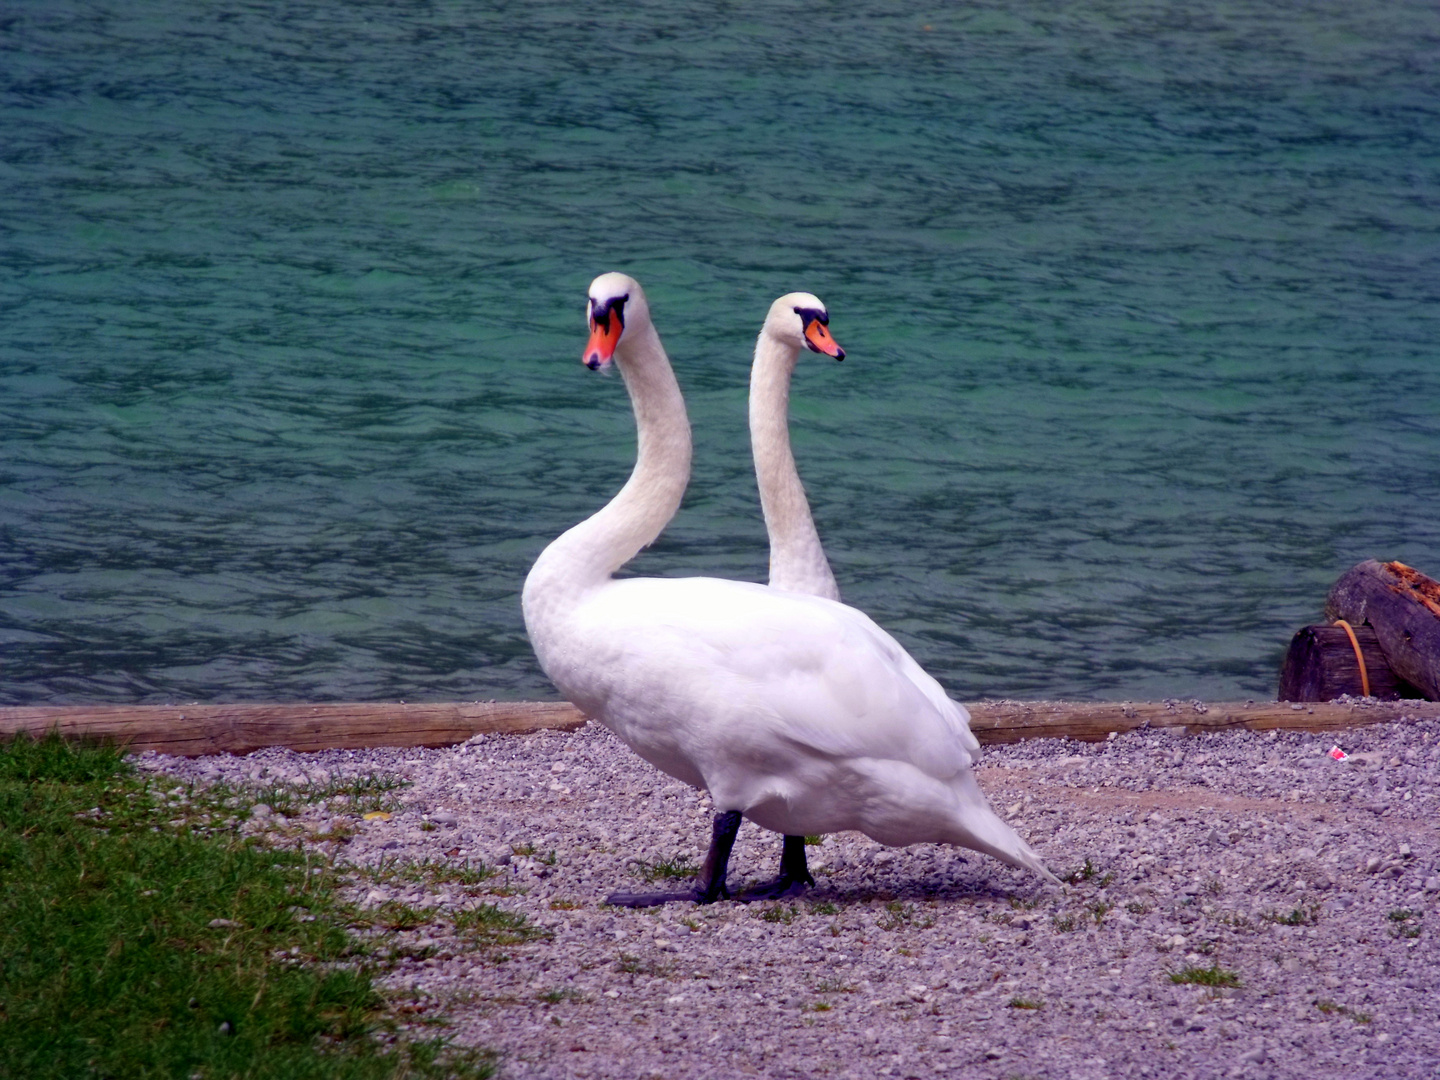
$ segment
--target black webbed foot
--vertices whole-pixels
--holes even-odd
[[[605,902],[609,905],[632,908],[643,908],[657,906],[673,902],[687,902],[699,904],[707,904],[731,898],[729,890],[722,885],[719,889],[708,892],[697,887],[679,891],[647,893],[617,892],[608,896]]]
[[[803,894],[807,887],[814,884],[813,879],[809,879],[807,874],[807,879],[794,879],[778,878],[770,882],[745,888],[734,898],[737,902],[748,903],[766,900],[775,900],[791,898]]]
[[[731,898],[726,883],[728,861],[742,817],[740,811],[729,811],[715,815],[713,826],[712,842],[694,888],[670,892],[644,893],[616,892],[607,897],[606,902],[613,905],[635,908],[652,907],[675,901],[707,904]]]
[[[774,881],[744,889],[736,898],[739,902],[747,903],[763,900],[775,900],[799,896],[808,886],[814,886],[815,882],[807,868],[804,837],[785,835],[779,875]]]

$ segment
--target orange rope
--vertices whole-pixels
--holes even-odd
[[[1349,638],[1358,663],[1361,679],[1363,696],[1370,697],[1370,687],[1367,670],[1362,650],[1352,626],[1345,620],[1335,620],[1335,625],[1343,628]]]

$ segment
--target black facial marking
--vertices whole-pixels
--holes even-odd
[[[613,313],[620,327],[623,331],[624,321],[623,307],[630,297],[626,294],[601,301],[591,298],[591,320],[607,333],[610,329],[609,320]]]

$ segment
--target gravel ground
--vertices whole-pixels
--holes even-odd
[[[627,910],[604,906],[607,892],[641,885],[644,873],[702,858],[712,810],[705,797],[645,765],[603,728],[478,738],[451,750],[290,751],[188,760],[141,754],[141,766],[193,782],[322,787],[367,775],[405,778],[391,818],[367,820],[338,804],[292,804],[292,818],[257,807],[242,829],[305,842],[367,872],[355,874],[356,899],[371,906],[401,902],[427,911],[426,924],[391,936],[383,983],[414,1010],[447,1013],[458,1041],[497,1048],[507,1077],[1006,1077],[1440,1077],[1440,958],[1435,943],[1440,926],[1440,721],[1415,721],[1356,729],[1339,740],[1350,760],[1331,760],[1332,735],[1243,732],[1187,737],[1152,728],[1093,744],[1041,739],[984,751],[977,777],[995,807],[1071,885],[1062,889],[978,855],[933,845],[891,850],[853,833],[826,837],[808,850],[818,886],[793,902]],[[499,950],[470,947],[449,920],[481,902],[523,914],[546,935]],[[774,876],[780,838],[745,824],[731,864],[731,886]],[[467,864],[497,871],[478,883],[433,868]],[[421,884],[405,880],[405,865],[430,860]],[[1174,982],[1184,972],[1235,986]]]

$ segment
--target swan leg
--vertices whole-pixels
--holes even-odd
[[[706,904],[731,897],[726,886],[728,863],[742,818],[741,811],[730,811],[714,815],[712,841],[694,887],[683,891],[654,893],[614,893],[607,897],[606,903],[616,906],[637,908],[656,906],[675,901],[685,901]],[[803,849],[801,857],[803,869]]]
[[[742,818],[741,811],[728,811],[716,814],[714,819],[711,845],[697,881],[697,902],[706,904],[730,897],[726,882],[729,860]]]
[[[803,836],[784,835],[779,877],[772,882],[746,889],[737,899],[743,902],[791,897],[801,894],[807,886],[814,886],[815,882],[808,870]]]

